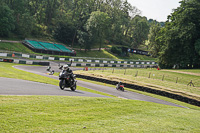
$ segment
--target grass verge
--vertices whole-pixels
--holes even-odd
[[[200,115],[199,111],[174,107],[158,104],[147,102],[119,99],[115,98],[111,99],[105,98],[94,98],[78,97],[44,96],[0,96],[0,102],[1,106],[0,111],[0,132],[125,132],[123,133],[132,132],[175,132],[191,132],[195,133],[200,132],[200,119]]]

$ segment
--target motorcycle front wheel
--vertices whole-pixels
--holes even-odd
[[[61,81],[60,79],[59,86],[61,90],[64,90],[65,86],[65,80],[63,78]]]

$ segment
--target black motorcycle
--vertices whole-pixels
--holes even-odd
[[[75,79],[76,79],[76,76],[72,74],[72,77],[73,75],[74,80],[72,79],[70,77],[71,74],[66,71],[67,70],[62,70],[59,75],[59,81],[60,79],[59,86],[61,90],[64,90],[65,86],[67,88],[69,88],[73,91],[75,91],[77,86],[76,83],[77,81]]]

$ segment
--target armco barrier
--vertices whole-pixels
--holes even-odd
[[[200,108],[200,101],[186,97],[176,94],[175,94],[168,92],[154,89],[147,87],[137,85],[133,84],[123,83],[125,87],[137,90],[146,92],[154,94],[163,96],[177,100],[187,103],[197,106],[199,106]],[[119,82],[116,81],[112,81],[107,79],[105,79],[94,77],[88,76],[77,74],[77,78],[80,78],[96,81],[110,84],[115,85]]]

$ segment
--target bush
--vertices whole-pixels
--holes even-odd
[[[76,30],[74,24],[69,22],[60,22],[57,26],[54,32],[54,35],[53,35],[55,39],[63,43],[72,43],[74,37],[75,31]]]
[[[10,32],[15,29],[14,21],[13,10],[12,10],[6,5],[1,3],[0,8],[0,36],[3,37],[8,37]]]
[[[112,46],[111,51],[113,53],[119,55],[123,54],[122,53],[121,49],[116,48],[118,47]]]
[[[195,43],[195,48],[196,52],[200,55],[200,39],[198,39]]]

